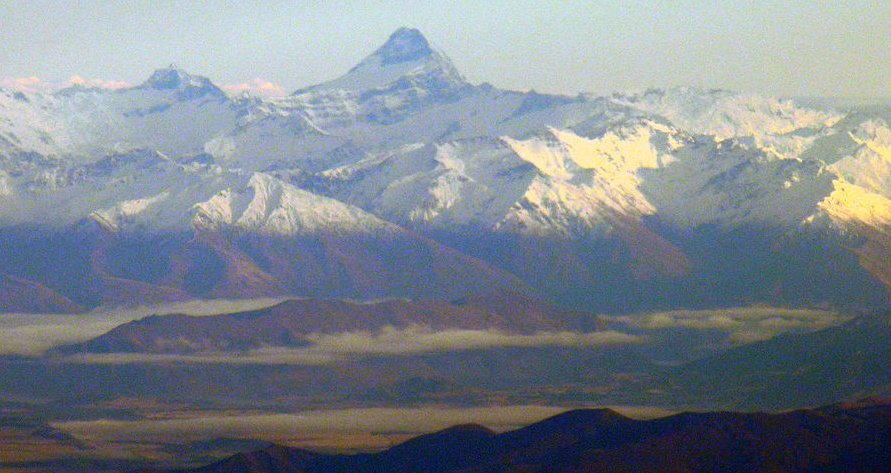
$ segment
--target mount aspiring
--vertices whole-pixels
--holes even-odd
[[[888,306],[891,277],[891,106],[833,107],[721,91],[680,88],[603,96],[564,96],[502,90],[487,84],[473,85],[416,30],[404,28],[343,76],[275,99],[228,96],[210,80],[172,67],[158,70],[141,86],[116,91],[75,87],[47,94],[0,90],[0,311],[71,312],[105,305],[162,302],[194,298],[276,296],[454,299],[474,293],[516,293],[543,297],[571,309],[614,312],[680,307],[719,307],[760,303],[868,308]]]

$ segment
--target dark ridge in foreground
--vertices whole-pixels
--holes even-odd
[[[570,411],[518,430],[497,434],[483,427],[471,424],[453,427],[437,433],[421,436],[379,453],[351,455],[327,455],[280,446],[237,455],[221,462],[196,469],[175,471],[182,473],[223,473],[422,472],[426,473],[523,472],[775,472],[887,472],[891,458],[891,400],[873,400],[777,414],[724,412],[685,413],[648,421],[630,419],[608,409]],[[158,473],[162,470],[143,470],[142,473]]]

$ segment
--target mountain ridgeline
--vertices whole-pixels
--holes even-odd
[[[328,455],[300,449],[277,446],[242,454],[212,465],[177,472],[211,473],[410,472],[438,473],[461,472],[652,472],[695,471],[797,472],[884,471],[891,457],[886,445],[891,441],[891,413],[887,404],[868,402],[777,414],[721,412],[713,413],[685,413],[648,421],[630,419],[608,409],[570,411],[520,429],[499,434],[475,424],[462,425],[413,439],[379,453],[351,455]]]
[[[275,99],[228,96],[210,80],[172,67],[159,70],[138,87],[113,91],[76,87],[45,95],[0,91],[0,311],[69,312],[107,305],[167,302],[197,298],[274,296],[456,298],[475,293],[505,291],[543,297],[568,308],[613,312],[679,307],[714,307],[762,303],[870,308],[888,306],[891,271],[891,110],[815,107],[747,94],[685,88],[603,96],[563,96],[511,91],[470,83],[419,31],[404,28],[343,76]]]

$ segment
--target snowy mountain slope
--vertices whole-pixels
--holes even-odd
[[[204,143],[233,126],[241,110],[239,104],[228,99],[224,93],[205,78],[190,75],[171,66],[154,72],[146,82],[135,88],[114,91],[74,89],[60,92],[68,95],[52,113],[67,121],[66,126],[75,137],[71,153],[91,155],[112,152],[125,152],[132,149],[151,148],[173,157],[189,156],[203,152]]]
[[[771,136],[784,135],[804,129],[818,129],[831,126],[842,118],[841,114],[798,107],[794,102],[790,101],[718,90],[704,91],[696,88],[681,87],[668,90],[651,90],[639,95],[617,96],[619,102],[638,109],[664,117],[677,126],[692,133],[714,136],[718,140],[750,136],[759,139]]]
[[[240,119],[236,127],[207,141],[202,149],[221,164],[230,168],[248,171],[265,171],[278,168],[302,168],[317,169],[315,162],[330,163],[329,155],[347,143],[347,139],[328,133],[314,124],[303,110],[270,110],[261,108]]]
[[[40,94],[29,94],[0,89],[0,156],[4,170],[15,172],[32,167],[37,163],[54,161],[68,144],[69,139],[64,126],[44,110],[55,102],[53,97]],[[29,158],[28,153],[33,153]]]
[[[84,164],[105,153],[120,153],[143,148],[150,148],[174,157],[186,156],[202,152],[205,142],[225,130],[232,129],[243,104],[231,100],[207,79],[191,75],[172,67],[158,70],[143,84],[135,88],[117,90],[91,89],[76,86],[51,94],[0,93],[0,108],[3,118],[0,122],[0,143],[11,143],[22,152],[33,152],[50,157],[63,158],[77,164]]]
[[[721,210],[707,209],[703,213],[688,201],[672,206],[676,201],[676,195],[665,195],[666,206],[690,214],[669,218],[684,224],[699,224],[714,221],[722,221],[733,224],[775,224],[791,226],[803,219],[829,190],[828,181],[817,184],[818,190],[808,185],[794,185],[802,180],[802,172],[815,178],[821,165],[817,160],[794,161],[807,147],[828,132],[822,127],[835,119],[833,115],[810,111],[799,111],[787,102],[766,102],[763,112],[741,99],[737,101],[725,100],[719,106],[726,108],[736,105],[744,110],[739,112],[745,119],[739,119],[726,126],[727,134],[737,134],[743,136],[735,143],[751,151],[752,156],[748,158],[737,158],[740,166],[744,160],[756,168],[767,167],[774,176],[762,176],[770,182],[763,185],[770,189],[763,202],[753,204],[746,208],[734,211],[725,209],[743,204],[740,199],[746,192],[740,191],[712,199]],[[592,135],[611,132],[611,128],[627,126],[630,121],[646,115],[645,111],[630,109],[626,101],[605,105],[600,101],[577,101],[561,102],[546,120],[559,120],[561,128],[549,126],[531,118],[542,112],[534,111],[518,117],[511,115],[510,108],[520,109],[521,103],[514,101],[512,106],[503,102],[514,98],[503,95],[490,103],[480,104],[487,96],[486,92],[477,90],[458,102],[431,107],[439,112],[440,121],[430,126],[425,122],[424,112],[420,112],[408,123],[402,122],[389,127],[394,131],[402,131],[399,136],[418,137],[409,127],[418,121],[425,125],[421,134],[422,142],[431,142],[429,131],[441,126],[448,113],[468,108],[487,110],[491,112],[501,110],[500,116],[490,116],[487,121],[488,127],[474,123],[463,123],[461,117],[470,114],[462,113],[436,141],[448,140],[452,141],[465,135],[475,139],[474,132],[493,137],[504,137],[518,144],[517,138],[546,133],[550,130],[565,131],[589,127]],[[380,209],[383,214],[401,221],[417,221],[427,223],[441,213],[435,197],[445,190],[453,194],[460,188],[471,189],[476,185],[471,181],[462,182],[453,172],[453,177],[430,174],[427,188],[408,193],[417,196],[410,201],[425,203],[414,208],[394,209],[392,205],[363,205],[367,210]],[[592,204],[585,201],[591,190],[574,197],[565,189],[546,189],[539,185],[529,196],[534,200],[548,199],[552,207],[572,207],[570,200],[581,203],[569,212],[576,219],[591,220],[580,213],[590,212]],[[679,188],[703,188],[705,183],[683,182],[680,171],[674,175],[666,165],[664,174],[671,174],[672,179]],[[759,128],[755,137],[743,134],[753,130],[750,122],[755,122],[759,113],[774,121]],[[382,190],[370,197],[365,191],[358,202],[370,202],[369,198],[392,202],[399,199],[384,198]],[[399,176],[407,180],[392,183],[403,189],[409,182],[417,188],[419,176]],[[389,154],[396,144],[378,141],[369,148],[374,150],[383,144],[387,148],[374,155]],[[469,218],[465,215],[451,221],[489,222],[477,212],[477,217]],[[674,149],[664,153],[666,162],[672,161],[672,152],[679,152],[680,144],[674,142]],[[713,165],[719,168],[724,164],[701,159],[697,164],[707,168]],[[763,206],[766,200],[790,201],[779,206]],[[641,206],[646,199],[637,196],[628,198],[636,202],[629,207]],[[540,171],[555,182],[560,180],[548,169]],[[606,181],[615,182],[605,178],[590,187],[597,190]],[[362,135],[352,135],[350,143],[361,143]],[[548,193],[567,197],[562,201],[547,197]],[[448,199],[450,207],[455,207],[460,199]],[[750,188],[754,183],[740,182],[741,187]],[[326,176],[333,174],[333,169],[321,173]],[[388,132],[372,135],[379,139]],[[367,155],[358,155],[357,160],[367,159]],[[356,198],[339,193],[340,198]],[[661,117],[655,117],[658,124],[665,120]],[[715,169],[710,173],[721,174],[720,169]],[[518,198],[518,212],[523,207]],[[612,192],[613,196],[624,195],[620,192]],[[768,134],[774,131],[783,133],[779,135]],[[657,139],[666,141],[665,134]],[[794,134],[789,131],[806,130]],[[784,161],[768,165],[762,163]],[[761,177],[753,176],[748,178],[757,180]],[[560,224],[566,225],[567,221],[563,219]],[[391,187],[388,194],[395,194]],[[685,88],[682,93],[691,94]],[[775,119],[776,114],[784,115]],[[797,209],[802,206],[811,208]],[[410,144],[403,142],[399,146]],[[651,176],[659,173],[647,173]],[[725,173],[723,179],[729,178]]]
[[[138,227],[154,230],[169,228],[188,228],[190,216],[189,209],[196,202],[207,199],[224,186],[239,178],[237,174],[224,172],[218,167],[179,163],[156,151],[141,150],[122,154],[110,155],[87,165],[59,166],[45,169],[37,173],[23,174],[16,179],[18,186],[15,194],[6,198],[0,210],[0,220],[7,224],[20,224],[37,223],[61,228],[87,218],[100,218],[112,226],[117,226],[125,221]]]
[[[833,191],[817,205],[820,214],[827,216],[833,223],[844,229],[849,225],[867,226],[879,229],[886,228],[891,229],[891,199],[841,179],[835,179],[833,183]]]
[[[672,158],[667,155],[660,155],[651,141],[651,133],[663,133],[671,131],[650,122],[639,126],[613,130],[593,139],[586,138],[570,132],[550,128],[546,137],[522,141],[506,137],[502,138],[520,158],[532,164],[550,183],[546,184],[544,179],[537,180],[524,196],[522,201],[515,205],[498,226],[505,225],[510,228],[537,228],[536,233],[547,234],[550,228],[562,228],[565,236],[572,236],[570,229],[573,220],[582,227],[581,233],[594,231],[614,215],[620,215],[634,219],[654,214],[656,209],[639,191],[640,181],[638,174],[639,169],[659,168]],[[555,220],[564,223],[555,226]]]
[[[266,174],[256,173],[251,176],[246,188],[238,190],[226,189],[206,201],[193,205],[192,226],[204,230],[216,230],[226,226],[283,236],[291,236],[321,234],[374,234],[394,231],[395,227],[359,209],[330,198],[318,196],[285,183]]]
[[[848,181],[883,196],[891,198],[891,129],[882,119],[863,121],[853,130],[845,133],[845,137],[849,139],[854,148],[851,152],[832,164],[831,168]]]
[[[408,225],[426,227],[469,226],[546,236],[553,235],[574,236],[597,229],[614,213],[639,217],[656,211],[638,191],[637,169],[648,166],[659,166],[660,158],[650,142],[648,127],[627,132],[637,136],[624,141],[612,133],[594,140],[583,138],[571,132],[550,128],[540,135],[523,141],[507,137],[442,142],[429,146],[407,146],[395,153],[367,158],[357,163],[338,167],[321,173],[326,183],[341,200],[365,203],[367,209]]]
[[[685,228],[708,224],[731,228],[746,225],[770,226],[793,228],[813,211],[820,200],[831,191],[833,176],[820,162],[789,159],[776,159],[759,149],[753,149],[732,139],[716,142],[712,137],[695,138],[674,152],[675,161],[660,172],[647,172],[642,190],[658,209],[659,217],[677,228]]]
[[[362,203],[371,211],[385,216],[394,221],[416,226],[452,225],[493,227],[515,201],[522,195],[534,176],[534,169],[526,163],[516,158],[504,144],[495,139],[480,139],[468,141],[455,141],[434,145],[408,145],[390,154],[368,158],[357,163],[336,168],[323,173],[324,181],[341,200]]]
[[[891,287],[891,267],[888,263],[891,259],[891,199],[883,195],[847,181],[843,177],[833,181],[833,191],[817,205],[819,210],[805,220],[805,224],[821,228],[829,228],[861,240],[853,249],[863,267],[886,285]]]

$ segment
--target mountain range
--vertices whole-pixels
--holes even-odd
[[[218,297],[238,298],[277,295],[369,299],[387,297],[450,299],[498,290],[541,297],[568,308],[615,313],[678,307],[713,307],[765,303],[873,308],[890,304],[891,266],[891,108],[830,107],[724,91],[681,88],[604,96],[566,96],[502,90],[488,84],[472,85],[418,30],[401,28],[377,50],[339,78],[274,99],[227,95],[210,80],[172,67],[157,70],[142,85],[120,90],[74,87],[49,94],[0,92],[0,310],[19,312],[76,312],[104,305],[132,305]]]
[[[247,449],[254,450],[192,472],[419,471],[879,471],[888,461],[888,403],[824,404],[891,394],[891,106],[888,101],[863,104],[820,98],[777,99],[753,94],[682,87],[605,95],[554,95],[472,83],[416,29],[400,28],[379,48],[341,76],[276,99],[227,94],[211,80],[171,66],[157,70],[139,86],[115,90],[77,86],[45,94],[0,89],[0,447],[0,467],[23,471],[112,471],[204,465]],[[325,435],[355,440],[342,426],[309,435],[279,422],[408,410],[417,417],[447,409],[572,411],[523,428],[499,433],[478,425],[462,425],[367,454],[328,454],[265,443],[284,432],[299,445],[324,445]],[[591,407],[607,405],[720,412],[679,414],[646,421]],[[424,424],[383,432],[373,423],[360,434],[389,441],[435,430]]]

